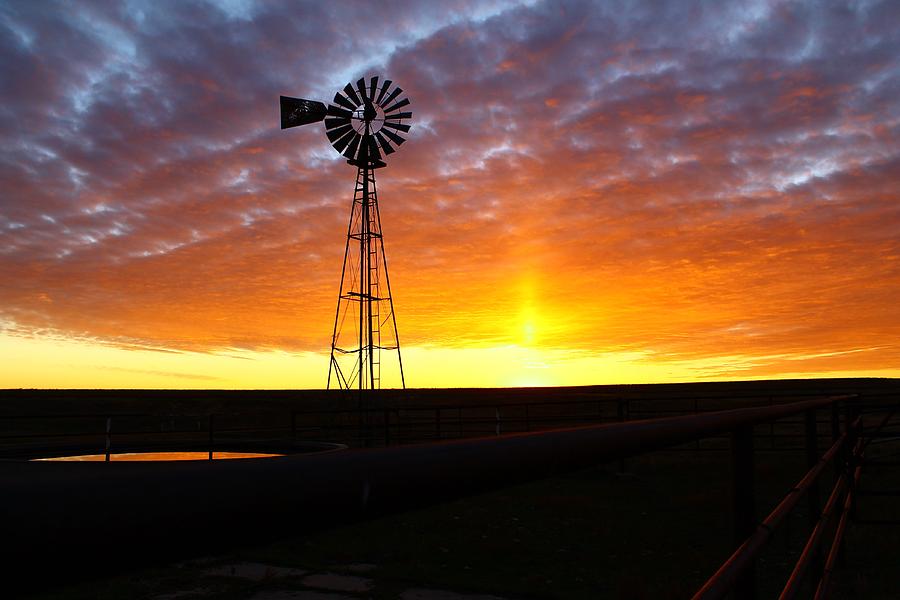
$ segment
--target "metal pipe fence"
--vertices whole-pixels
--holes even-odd
[[[280,439],[339,442],[355,447],[379,447],[547,430],[575,426],[708,413],[727,403],[728,398],[685,396],[672,398],[609,397],[480,405],[464,404],[406,405],[364,409],[290,409],[289,415],[240,412],[207,412],[194,414],[108,413],[80,414],[76,413],[0,415],[0,456],[13,456],[23,448],[65,448],[70,444],[95,445],[98,453],[111,454],[119,446],[137,441],[158,443],[189,442],[196,446],[213,445],[216,440],[237,441],[241,439],[275,440]],[[805,447],[806,425],[801,416],[771,423],[753,432],[755,451],[791,451]],[[670,450],[726,452],[729,447],[729,435],[722,434]],[[740,397],[738,401],[774,406],[803,395]],[[828,418],[818,418],[814,424],[820,441],[830,437]]]
[[[370,447],[421,443],[425,442],[547,430],[578,425],[611,423],[633,420],[706,413],[715,410],[702,407],[698,398],[677,398],[685,405],[681,408],[635,410],[634,403],[648,400],[620,399],[614,398],[553,402],[516,403],[478,406],[445,404],[437,406],[407,406],[369,409],[291,410],[291,436],[302,438],[310,436],[338,440],[353,446]],[[800,417],[770,424],[767,431],[754,431],[757,450],[793,450],[804,447],[804,421]],[[727,449],[728,436],[715,436],[702,444],[697,440],[692,449],[722,451]],[[817,435],[823,440],[829,438],[829,418],[816,419]],[[774,405],[770,396],[767,405]],[[720,404],[723,398],[714,398]]]
[[[86,568],[107,545],[93,549],[88,541],[100,535],[135,557],[157,549],[160,534],[153,524],[167,523],[166,547],[183,547],[183,552],[209,551],[205,543],[236,544],[270,538],[277,523],[282,534],[303,532],[405,510],[679,446],[690,448],[699,440],[724,439],[730,451],[734,475],[733,514],[736,550],[693,598],[721,598],[732,592],[738,600],[755,598],[755,566],[760,551],[802,498],[806,498],[812,531],[781,596],[793,598],[805,580],[816,588],[816,598],[827,595],[848,522],[852,518],[866,443],[882,432],[893,416],[892,405],[878,404],[887,414],[877,425],[866,427],[862,416],[870,406],[849,395],[719,411],[696,410],[695,414],[628,420],[627,403],[617,401],[609,422],[572,428],[508,433],[522,422],[508,416],[509,406],[489,406],[488,417],[466,419],[464,407],[448,405],[429,408],[433,419],[427,422],[440,443],[408,445],[413,420],[391,420],[391,409],[383,409],[380,431],[376,410],[363,417],[364,442],[382,441],[385,447],[325,455],[244,462],[224,469],[216,465],[142,469],[139,473],[118,469],[114,479],[102,467],[52,481],[42,474],[38,488],[29,488],[28,471],[21,471],[3,498],[10,514],[26,515],[34,512],[35,490],[67,497],[67,503],[47,505],[32,517],[46,519],[65,530],[54,532],[54,552],[63,553],[70,566]],[[808,471],[764,520],[758,522],[754,502],[754,454],[775,425],[790,423],[803,443]],[[14,564],[36,562],[49,544],[23,522],[5,523],[14,536],[21,527]],[[259,430],[220,427],[221,418],[208,416],[206,423],[196,421],[196,429],[207,435],[210,450],[221,434]],[[526,429],[555,423],[556,414],[543,421],[534,404],[528,404],[523,417]],[[182,516],[169,495],[216,508]],[[100,419],[101,435],[116,436],[115,420],[141,416],[78,416]],[[820,503],[823,476],[832,465],[835,477],[823,509]],[[304,423],[292,413],[289,427],[273,428],[299,437]],[[837,523],[826,553],[826,534],[835,518]],[[96,497],[106,497],[102,515],[97,514]],[[491,435],[469,439],[473,432],[492,429]],[[135,525],[128,515],[140,511],[143,520]],[[65,540],[79,540],[83,546],[67,548]],[[819,450],[823,437],[831,442],[824,454]],[[181,540],[181,526],[194,537]],[[142,495],[145,489],[155,490],[152,499]],[[313,414],[344,414],[340,411],[319,411]],[[466,438],[446,441],[451,434]]]

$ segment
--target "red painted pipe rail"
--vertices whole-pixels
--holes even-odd
[[[808,494],[819,478],[825,467],[832,462],[845,447],[850,437],[849,432],[844,432],[816,463],[757,527],[753,533],[743,542],[717,571],[701,588],[693,597],[693,600],[710,600],[723,598],[742,584],[739,576],[752,569],[752,565],[775,531],[804,495]],[[822,518],[814,529],[809,541],[787,583],[780,598],[792,598],[798,590],[812,557],[812,552],[818,544],[825,522],[845,485],[845,477],[841,477],[836,483]],[[859,419],[853,426],[859,427]]]

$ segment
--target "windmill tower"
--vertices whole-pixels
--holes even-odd
[[[349,83],[335,95],[332,104],[281,96],[281,129],[324,121],[327,136],[334,148],[346,158],[349,164],[358,168],[343,262],[340,287],[333,329],[327,387],[359,391],[361,402],[365,390],[380,388],[387,371],[396,364],[401,386],[406,387],[382,233],[374,171],[387,165],[383,159],[406,140],[399,134],[408,132],[412,113],[400,110],[410,104],[399,87],[392,88],[393,81],[385,80],[379,87],[379,76],[373,76],[367,83],[365,78],[359,79],[355,87]]]

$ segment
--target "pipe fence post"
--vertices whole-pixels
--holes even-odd
[[[698,398],[695,397],[693,401],[693,410],[692,414],[696,416],[699,412],[699,407]],[[695,450],[700,450],[701,440],[699,437],[695,440]]]
[[[385,408],[383,412],[384,434],[384,439],[385,447],[390,446],[390,409]]]
[[[830,407],[830,418],[831,436],[832,444],[837,441],[840,436],[840,409],[839,402],[833,402]],[[835,482],[838,479],[842,471],[841,460],[841,455],[839,454],[838,458],[833,461],[834,473]]]
[[[804,412],[806,467],[811,470],[820,460],[818,445],[818,429],[815,409],[811,409]],[[807,492],[807,508],[808,514],[807,519],[810,530],[814,529],[821,517],[822,511],[819,481],[818,477],[810,486]],[[821,578],[823,565],[821,550],[817,548],[810,562],[810,571],[813,581],[817,581]]]
[[[831,435],[832,443],[836,442],[840,435],[840,402],[834,401],[831,405],[830,409],[831,421]],[[844,468],[843,462],[846,460],[847,444],[846,439],[844,444],[833,461],[834,475],[835,483],[838,480]],[[842,539],[838,549],[837,559],[838,565],[842,567],[846,566],[843,540]]]
[[[208,460],[213,460],[213,452],[214,430],[214,415],[209,413],[208,418]]]
[[[831,417],[831,436],[832,442],[836,442],[840,435],[840,425],[839,402],[836,401],[831,404],[830,419]]]
[[[854,477],[855,470],[860,460],[854,451],[861,435],[863,426],[860,408],[858,404],[853,403],[850,412],[850,421],[848,425],[850,433],[849,439],[847,467],[848,465],[849,490],[852,495],[852,499],[850,507],[849,516],[854,522],[857,518],[857,493]],[[854,427],[858,417],[859,423],[858,427]]]
[[[617,422],[621,423],[625,421],[625,400],[620,398],[617,402]],[[620,474],[624,474],[626,470],[626,462],[624,458],[621,458],[618,463],[618,471]]]
[[[732,435],[733,530],[735,548],[743,543],[754,531],[757,525],[755,506],[753,427],[746,425],[733,430]],[[734,600],[753,600],[757,599],[756,586],[756,568],[755,561],[737,578],[734,588]]]
[[[112,417],[108,416],[106,419],[105,447],[105,461],[108,462],[110,461],[111,445],[111,431]]]

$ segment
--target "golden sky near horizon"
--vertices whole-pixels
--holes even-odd
[[[355,172],[329,145],[322,124],[279,130],[278,95],[328,100],[345,84],[365,75],[384,75],[403,87],[414,115],[408,141],[377,174],[381,214],[408,385],[419,387],[591,384],[814,376],[900,376],[900,184],[899,4],[875,1],[838,9],[818,2],[633,3],[477,2],[361,4],[357,3],[192,2],[63,6],[48,2],[0,6],[2,93],[0,167],[0,387],[323,388]]]

